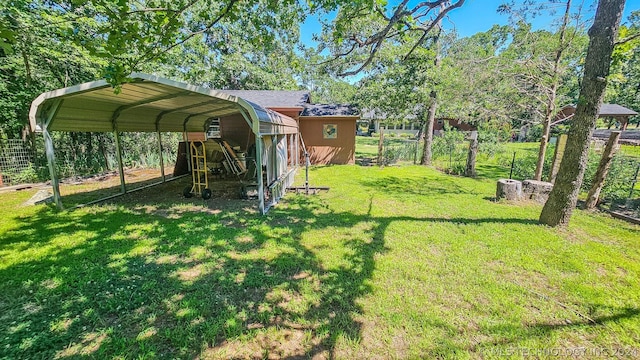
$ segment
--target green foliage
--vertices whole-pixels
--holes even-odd
[[[513,160],[513,170],[512,177],[513,179],[522,180],[533,179],[535,172],[538,155],[537,151],[533,152],[529,152],[516,154],[515,162]],[[544,169],[543,167],[542,179],[546,181],[549,177],[555,149],[554,145],[549,145],[545,154]],[[513,158],[513,153],[509,152],[506,152],[498,155],[498,163],[504,168],[510,170]]]
[[[38,173],[33,165],[29,163],[28,167],[22,170],[15,175],[11,176],[11,184],[19,184],[32,183],[36,182],[40,179]]]
[[[480,130],[478,133],[478,149],[479,153],[491,157],[503,151],[503,141],[497,133],[493,131],[484,131]]]
[[[629,196],[634,175],[637,167],[640,163],[637,159],[628,157],[622,154],[617,153],[612,160],[612,162],[600,196],[601,201],[603,200],[609,203],[624,203]],[[602,155],[590,150],[589,157],[589,161],[585,173],[581,191],[588,192],[591,187]]]
[[[527,133],[525,140],[527,142],[540,142],[542,135],[543,127],[540,123],[530,127]]]
[[[416,159],[418,148],[418,141],[412,140],[405,140],[407,139],[399,135],[396,140],[394,135],[391,139],[387,139],[385,134],[385,139],[383,149],[383,164],[386,165],[395,164],[399,162],[409,162],[413,163]]]
[[[461,175],[464,171],[468,149],[468,142],[464,141],[465,137],[465,133],[457,130],[444,130],[440,136],[434,136],[432,150],[433,162],[435,166],[449,173]]]
[[[638,111],[640,108],[640,97],[637,96],[640,85],[640,37],[635,37],[640,31],[640,9],[631,13],[628,23],[620,27],[619,36],[619,40],[632,39],[619,44],[615,47],[612,56],[612,62],[605,97],[605,102],[618,104]],[[636,123],[640,122],[640,117],[634,116],[629,120]]]

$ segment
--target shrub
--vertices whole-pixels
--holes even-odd
[[[503,144],[500,140],[498,135],[496,132],[486,131],[478,131],[478,137],[479,153],[487,155],[489,158],[499,153],[503,152],[504,148]]]

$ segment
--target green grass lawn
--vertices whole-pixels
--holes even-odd
[[[128,196],[113,204],[58,212],[47,206],[20,207],[34,192],[0,194],[0,359],[80,358],[276,358],[280,357],[355,358],[490,358],[558,353],[619,354],[631,359],[640,353],[640,228],[601,214],[576,211],[568,229],[553,229],[537,224],[540,205],[491,202],[495,189],[495,180],[453,177],[419,166],[393,167],[326,166],[311,170],[312,185],[330,186],[332,190],[312,197],[290,194],[264,217],[257,214],[247,201],[227,205],[212,200],[208,207],[199,199],[181,199],[179,188],[151,188]]]

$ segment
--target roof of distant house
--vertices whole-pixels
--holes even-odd
[[[638,113],[632,110],[620,105],[616,104],[605,104],[603,103],[600,108],[598,116],[629,116],[638,115]],[[571,108],[574,112],[577,105],[571,104],[562,108],[561,111]]]
[[[355,106],[346,104],[305,104],[305,110],[299,115],[304,116],[359,116],[359,111]]]
[[[306,90],[295,91],[279,90],[218,90],[221,92],[236,96],[266,108],[302,107],[310,103],[310,92]]]

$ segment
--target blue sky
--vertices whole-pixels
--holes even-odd
[[[487,31],[495,24],[503,25],[508,23],[509,19],[506,15],[498,14],[496,10],[504,0],[466,0],[465,4],[460,8],[452,10],[449,14],[449,18],[442,23],[447,28],[455,28],[461,37],[469,36],[479,32]],[[308,17],[301,27],[301,39],[306,45],[313,46],[312,35],[321,31],[320,23],[317,16]],[[583,13],[586,19],[592,19],[595,11],[595,6],[596,0],[573,0],[574,7],[583,3]],[[540,16],[531,20],[535,29],[546,28],[553,28],[552,22],[553,16]],[[640,10],[640,0],[627,0],[623,17],[623,22],[633,10]],[[391,0],[391,4],[399,2]],[[326,18],[331,18],[332,14],[329,14]],[[418,3],[415,0],[409,3]],[[559,13],[564,9],[558,9]]]

